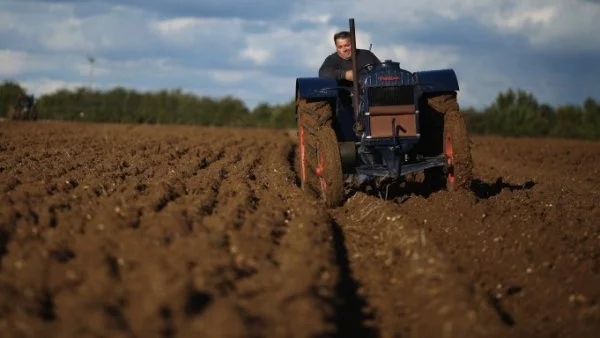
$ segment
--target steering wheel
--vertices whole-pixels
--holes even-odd
[[[369,71],[371,71],[375,65],[370,63],[368,63],[361,67],[357,70],[357,73],[359,73],[366,70]]]

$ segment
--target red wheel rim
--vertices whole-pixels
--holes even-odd
[[[324,161],[323,154],[319,152],[318,163],[318,165],[315,171],[317,176],[319,177],[320,182],[323,193],[325,196],[325,191],[328,187],[328,185],[324,177]]]
[[[299,131],[299,144],[300,150],[301,172],[301,180],[303,185],[306,179],[306,173],[305,154],[304,133],[304,129],[302,126],[301,114],[298,119]]]
[[[454,183],[454,158],[451,135],[447,135],[445,139],[445,148],[444,152],[447,158],[448,171],[447,180],[449,184],[453,185]]]

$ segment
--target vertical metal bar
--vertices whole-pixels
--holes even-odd
[[[357,71],[356,52],[356,42],[355,29],[354,18],[349,18],[349,24],[351,39],[351,59],[352,65],[353,87],[353,99],[354,113],[355,121],[358,117],[359,111],[359,103]]]
[[[397,137],[398,137],[397,133],[397,129],[396,118],[392,118],[392,130],[393,146],[396,147],[397,145]]]

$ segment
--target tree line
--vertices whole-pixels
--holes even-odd
[[[39,119],[80,121],[84,122],[117,123],[176,124],[188,124],[212,126],[287,128],[295,125],[294,102],[276,105],[261,103],[251,111],[241,99],[230,96],[220,98],[202,97],[178,89],[149,92],[139,92],[135,90],[118,87],[103,91],[82,87],[71,90],[63,89],[37,97],[36,102]],[[6,116],[9,105],[14,104],[19,94],[27,92],[15,82],[5,81],[0,87],[0,116]]]
[[[522,90],[507,89],[509,90],[499,93],[494,101],[480,112],[471,108],[463,110],[466,114],[469,131],[474,134],[494,135],[518,137],[546,137],[569,138],[596,140],[600,140],[600,103],[593,98],[589,97],[580,105],[571,104],[554,107],[544,103],[540,103],[532,94]]]
[[[238,98],[227,96],[220,98],[204,97],[185,92],[180,89],[144,92],[118,87],[108,90],[91,90],[83,87],[71,90],[62,89],[50,94],[43,95],[37,99],[38,119],[73,120],[85,122],[171,124],[189,124],[211,126],[282,128],[295,128],[295,108],[293,99],[284,104],[274,105],[264,102],[259,104],[251,110]],[[600,139],[600,104],[593,98],[588,98],[580,105],[563,105],[555,107],[539,102],[532,94],[520,89],[509,89],[498,94],[495,100],[489,105],[479,110],[472,108],[462,109],[465,114],[469,130],[471,134],[523,137],[549,137],[572,138],[596,140]],[[9,105],[15,102],[18,94],[27,92],[18,84],[11,81],[5,81],[0,87],[0,116],[6,116]]]

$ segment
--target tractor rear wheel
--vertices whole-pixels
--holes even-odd
[[[342,204],[344,196],[341,158],[336,135],[331,125],[332,115],[331,105],[326,101],[318,101],[314,102],[303,99],[298,99],[297,104],[298,144],[296,155],[297,170],[302,190],[307,191],[323,201],[329,207],[335,207]]]
[[[448,169],[446,179],[446,189],[450,191],[455,191],[469,189],[472,179],[472,159],[470,151],[470,142],[468,137],[466,124],[463,115],[458,111],[450,111],[444,115],[444,152],[448,160]]]
[[[446,168],[432,168],[425,171],[426,180],[430,182],[434,188],[455,191],[469,189],[472,179],[472,159],[470,149],[470,142],[464,117],[459,110],[456,93],[439,93],[426,97],[424,115],[427,119],[423,124],[423,128],[429,128],[423,132],[426,137],[423,151],[429,156],[444,153],[448,159]]]

